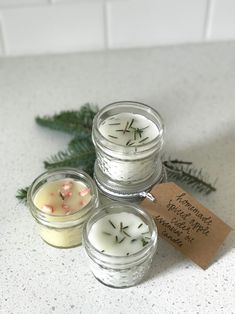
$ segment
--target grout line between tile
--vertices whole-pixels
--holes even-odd
[[[1,19],[0,22],[0,35],[2,47],[2,54],[5,55],[7,54],[6,51],[7,53],[6,48],[6,39],[3,29],[3,23]]]
[[[209,39],[209,35],[211,30],[212,14],[212,12],[213,0],[207,0],[207,4],[205,18],[203,33],[203,40],[205,41]]]
[[[103,2],[103,26],[104,30],[103,28],[104,36],[104,47],[106,51],[108,48],[108,22],[107,17],[108,19],[107,12],[107,4],[105,0]]]

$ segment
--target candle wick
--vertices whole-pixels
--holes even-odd
[[[65,198],[61,192],[59,192],[59,194],[63,201]]]

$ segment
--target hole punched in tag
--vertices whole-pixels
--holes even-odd
[[[141,197],[143,197],[154,203],[157,203],[157,198],[149,192],[141,192],[140,195],[141,193]]]

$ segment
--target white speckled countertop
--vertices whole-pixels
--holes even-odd
[[[115,314],[120,313],[160,313],[235,313],[235,270],[234,231],[230,234],[208,270],[204,271],[183,256],[168,244],[160,239],[157,255],[154,260],[152,269],[146,281],[135,287],[124,289],[112,289],[102,285],[95,279],[88,268],[85,254],[82,247],[64,250],[56,249],[45,244],[37,235],[35,224],[27,208],[17,202],[15,196],[17,188],[27,186],[39,174],[43,171],[43,160],[59,150],[64,148],[69,139],[67,135],[42,128],[35,124],[34,119],[36,115],[52,114],[63,109],[73,109],[88,101],[97,103],[101,106],[117,100],[131,100],[140,101],[154,106],[164,118],[167,129],[165,151],[172,156],[194,161],[195,165],[207,170],[212,179],[219,177],[217,185],[218,191],[208,196],[199,195],[199,200],[226,222],[235,227],[234,205],[235,201],[234,185],[235,181],[235,43],[219,43],[213,44],[108,52],[87,53],[58,56],[7,58],[0,59],[0,155],[1,159],[0,218],[0,314],[51,313]]]

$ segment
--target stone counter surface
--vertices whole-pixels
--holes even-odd
[[[39,127],[34,121],[35,116],[47,114],[51,115],[62,110],[77,109],[86,102],[94,102],[101,106],[119,100],[131,100],[143,102],[156,108],[163,116],[167,130],[166,135],[165,151],[167,155],[185,160],[193,161],[196,167],[206,170],[212,180],[218,178],[217,191],[208,196],[200,195],[192,192],[201,202],[234,228],[235,224],[234,204],[235,198],[235,43],[213,43],[215,44],[178,46],[143,49],[50,56],[11,58],[0,58],[0,158],[1,162],[0,207],[0,314],[82,313],[86,314],[177,313],[235,313],[235,270],[234,231],[229,235],[209,268],[204,271],[164,241],[159,239],[158,252],[154,259],[151,271],[147,279],[136,287],[125,289],[111,289],[99,283],[93,276],[88,268],[86,256],[82,247],[70,249],[56,249],[45,244],[36,233],[36,226],[28,209],[16,200],[15,195],[18,188],[29,185],[43,170],[43,161],[59,150],[63,150],[70,138],[68,135]]]

